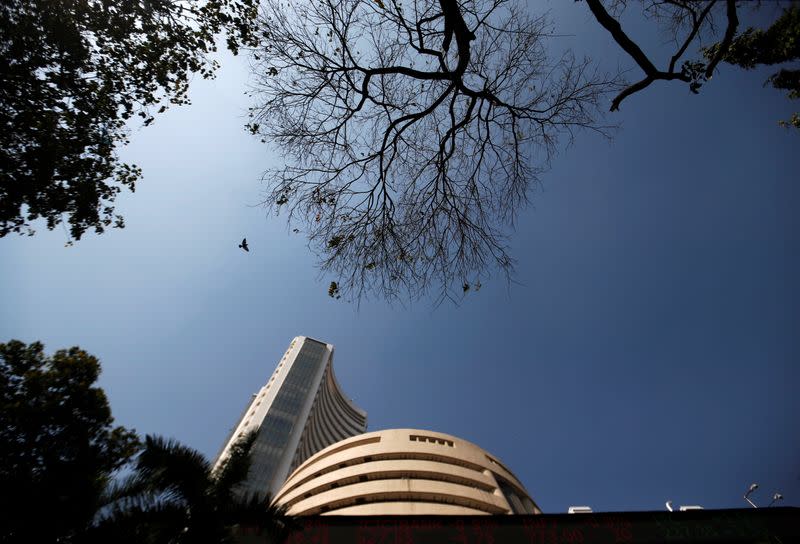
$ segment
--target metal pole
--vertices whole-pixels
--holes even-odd
[[[749,488],[747,492],[743,495],[743,498],[754,508],[758,508],[756,504],[752,501],[749,499],[749,495],[758,488],[758,484],[756,483],[752,483]]]

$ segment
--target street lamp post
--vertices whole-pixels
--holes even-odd
[[[749,488],[748,491],[744,494],[743,498],[754,508],[758,508],[756,504],[749,498],[749,495],[755,491],[758,487],[758,483],[752,483]]]

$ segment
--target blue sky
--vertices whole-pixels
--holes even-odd
[[[760,482],[757,503],[780,489],[787,505],[800,506],[800,287],[800,190],[797,184],[800,134],[776,126],[796,105],[762,85],[769,71],[742,72],[724,66],[698,97],[676,85],[656,85],[626,100],[612,119],[623,126],[612,143],[584,133],[555,160],[510,239],[518,264],[515,285],[494,277],[457,307],[423,302],[405,307],[369,300],[358,308],[326,297],[328,278],[320,278],[303,239],[258,206],[263,189],[259,174],[282,157],[245,133],[247,66],[245,59],[225,57],[217,81],[194,81],[191,106],[170,110],[149,128],[136,130],[122,156],[143,167],[145,177],[135,192],[117,200],[128,228],[85,238],[68,249],[63,230],[0,239],[0,339],[43,340],[48,351],[77,344],[102,359],[102,380],[118,422],[144,433],[167,434],[213,456],[251,394],[267,379],[292,337],[302,333],[334,344],[336,373],[345,391],[369,413],[369,428],[418,427],[450,433],[475,442],[500,457],[516,473],[545,512],[564,512],[569,505],[586,504],[598,510],[663,509],[664,500],[715,508],[747,506],[740,497],[751,482]],[[579,2],[545,2],[562,36],[559,45],[591,53],[609,66],[631,67]],[[636,37],[657,46],[644,27],[633,27]],[[250,255],[236,248],[243,235],[250,241]]]

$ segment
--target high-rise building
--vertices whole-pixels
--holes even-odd
[[[232,443],[254,430],[257,434],[251,452],[251,469],[241,491],[245,494],[274,495],[290,473],[312,455],[339,441],[365,432],[367,414],[344,395],[336,380],[333,370],[333,346],[310,338],[301,336],[294,338],[268,382],[255,394],[225,443],[214,465],[226,458]]]
[[[344,440],[321,451],[309,458],[292,473],[275,496],[274,503],[286,507],[290,515],[335,515],[339,516],[414,515],[541,514],[540,510],[516,476],[497,458],[473,443],[453,436],[437,432],[412,429],[394,429],[367,433]]]

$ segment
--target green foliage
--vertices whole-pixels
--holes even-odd
[[[44,356],[42,343],[27,344],[14,340],[0,346],[0,513],[0,542],[71,542],[87,528],[99,506],[101,494],[114,472],[132,457],[140,446],[135,432],[119,426],[115,427],[104,391],[93,385],[101,372],[98,360],[77,347],[58,351],[51,357]]]
[[[789,120],[783,120],[778,122],[780,127],[787,128],[792,127],[800,129],[800,115],[796,112],[792,114]]]
[[[800,98],[800,70],[794,70],[782,69],[768,78],[768,82],[775,88],[789,91],[788,96],[791,99],[795,99]]]
[[[113,419],[103,390],[93,386],[101,372],[98,360],[77,347],[56,352],[52,357],[44,356],[42,343],[26,344],[13,340],[0,346],[0,533],[0,542],[156,544],[222,543],[230,541],[238,524],[261,530],[265,536],[279,542],[288,525],[282,509],[269,506],[269,498],[244,497],[236,490],[248,474],[254,434],[247,435],[233,445],[227,458],[215,469],[201,453],[174,441],[148,435],[143,449],[134,431],[112,426]],[[135,458],[130,475],[113,482],[114,473]]]
[[[705,75],[706,67],[705,63],[694,61],[685,61],[682,66],[681,72],[690,78],[689,86],[690,90],[693,94],[699,94],[699,90],[703,84],[707,79]]]
[[[751,27],[742,32],[733,40],[723,58],[725,62],[747,69],[751,69],[761,64],[771,65],[800,59],[800,8],[796,6],[791,6],[766,30],[755,29]],[[716,54],[720,44],[715,44],[704,50],[704,55],[710,59]]]
[[[113,201],[124,188],[133,191],[142,171],[136,165],[119,162],[115,149],[127,143],[126,123],[137,116],[146,126],[153,121],[152,108],[161,113],[171,104],[186,104],[190,77],[195,73],[211,78],[218,64],[207,56],[216,50],[215,36],[224,30],[227,48],[235,54],[242,47],[250,47],[259,42],[252,29],[257,10],[257,0],[173,1],[169,0],[4,0],[0,15],[0,221],[0,238],[12,232],[33,234],[31,222],[44,218],[48,229],[68,221],[72,238],[79,239],[88,228],[101,234],[108,226],[123,227],[122,218],[114,213]]]
[[[250,466],[250,456],[249,454],[256,437],[256,433],[249,433],[233,444],[229,451],[228,457],[223,460],[218,468],[212,474],[212,483],[211,490],[213,495],[217,497],[220,501],[228,501],[233,500],[233,494],[238,484],[246,479]]]
[[[282,508],[269,507],[269,498],[243,497],[237,490],[237,486],[246,478],[249,468],[249,453],[256,435],[251,434],[242,438],[231,449],[229,455],[215,471],[202,454],[175,441],[151,436],[146,437],[144,449],[137,459],[133,474],[110,493],[110,503],[91,534],[90,542],[141,543],[216,544],[232,541],[236,526],[245,525],[275,537],[287,528]]]
[[[723,61],[746,69],[752,69],[759,65],[771,65],[800,60],[800,7],[793,5],[784,11],[782,15],[766,30],[748,28],[733,40],[723,57]],[[787,90],[789,99],[800,99],[800,70],[782,69],[768,78],[767,83],[777,89]],[[786,127],[793,126],[800,129],[800,121],[796,112],[789,121],[779,121],[780,125]],[[717,43],[702,51],[707,59],[714,58],[721,44]]]

